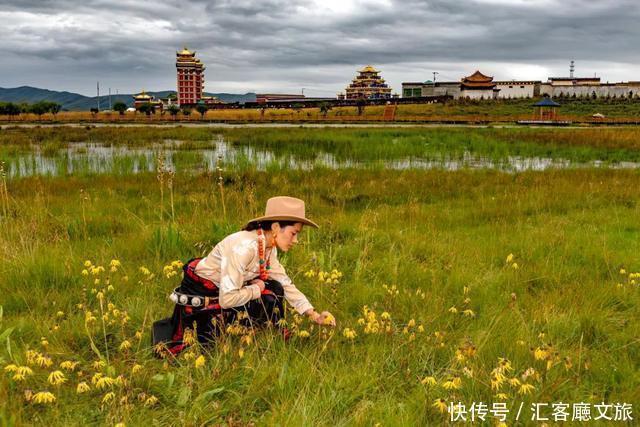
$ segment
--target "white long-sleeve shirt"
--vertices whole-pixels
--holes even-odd
[[[253,299],[260,298],[260,288],[256,285],[245,285],[245,283],[259,276],[258,236],[256,231],[240,231],[228,236],[217,244],[211,252],[197,264],[195,270],[196,274],[217,284],[219,288],[219,303],[222,308],[228,308],[241,306]],[[298,313],[302,314],[313,307],[303,293],[294,285],[277,258],[277,250],[274,246],[268,253],[270,266],[269,277],[281,283],[284,290],[284,297]]]

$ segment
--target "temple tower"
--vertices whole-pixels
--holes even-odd
[[[195,106],[203,96],[204,82],[204,73],[205,67],[195,56],[195,51],[191,52],[186,47],[181,51],[176,53],[177,82],[178,104],[180,107],[189,106]]]
[[[358,75],[346,89],[346,99],[384,99],[391,98],[391,89],[379,75],[380,71],[379,71],[369,65],[358,71]]]

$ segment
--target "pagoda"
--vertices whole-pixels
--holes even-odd
[[[192,52],[185,47],[182,51],[176,53],[177,82],[178,104],[180,107],[189,106],[195,106],[202,99],[204,86],[204,72],[205,68],[201,61],[195,57],[195,51]]]
[[[154,110],[163,108],[162,101],[155,99],[155,97],[146,93],[144,89],[139,94],[133,95],[134,103],[134,107],[137,111],[143,104],[148,104],[152,106]]]
[[[460,88],[461,92],[460,96],[473,99],[478,99],[482,98],[487,99],[491,99],[496,98],[499,91],[496,87],[496,83],[493,81],[493,77],[487,76],[477,70],[472,75],[462,78]]]
[[[367,66],[358,71],[358,75],[353,79],[351,84],[346,89],[346,99],[387,99],[391,98],[391,89],[379,75],[380,72],[370,65]]]

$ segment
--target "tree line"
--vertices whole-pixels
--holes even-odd
[[[47,113],[52,113],[54,116],[63,109],[61,105],[55,102],[45,101],[40,101],[32,104],[26,103],[0,102],[0,115],[5,115],[14,116],[23,113],[31,113],[40,116]]]

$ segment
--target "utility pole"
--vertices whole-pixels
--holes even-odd
[[[436,80],[436,76],[440,73],[438,72],[434,72],[436,71],[432,72],[433,76],[433,82],[435,86]]]
[[[111,93],[111,88],[109,88],[109,110],[112,110]]]
[[[98,113],[100,110],[100,95],[99,84],[99,80],[97,83],[97,105]]]

